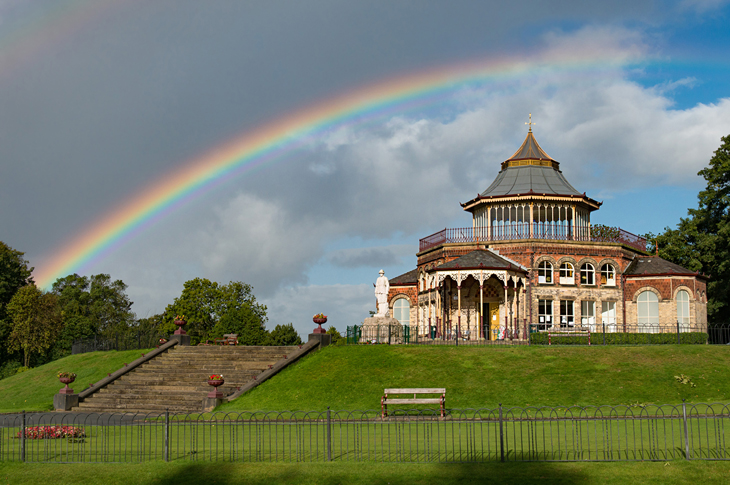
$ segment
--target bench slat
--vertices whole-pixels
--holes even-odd
[[[384,392],[386,394],[433,394],[437,393],[441,394],[445,394],[446,390],[445,388],[396,388],[392,389],[385,389]]]
[[[442,400],[438,399],[431,399],[426,398],[422,399],[388,399],[384,402],[387,404],[440,404]]]

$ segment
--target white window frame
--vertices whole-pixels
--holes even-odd
[[[538,299],[538,330],[546,330],[552,327],[553,323],[553,300],[548,300]]]
[[[651,333],[655,333],[659,331],[658,325],[659,321],[659,300],[656,294],[649,290],[644,290],[637,296],[637,321],[640,331]]]
[[[601,321],[604,326],[607,333],[613,333],[617,331],[616,320],[616,301],[602,301],[602,306]]]
[[[397,319],[401,325],[410,325],[410,303],[407,298],[401,297],[394,301],[393,306],[393,317]],[[398,317],[399,313],[401,316],[403,313],[403,305],[398,305],[402,301],[405,303],[406,315],[405,321]]]
[[[595,325],[596,321],[595,316],[595,310],[596,308],[595,301],[581,301],[581,326],[585,326],[589,327],[591,332],[595,331]]]
[[[595,286],[595,270],[594,266],[590,263],[584,263],[581,267],[580,274],[581,272],[581,285],[586,285]]]
[[[575,278],[574,267],[571,263],[565,262],[560,265],[560,284],[569,285],[575,285]]]
[[[616,286],[616,272],[614,266],[608,263],[601,266],[601,285],[604,286],[612,286],[610,287]]]
[[[548,261],[541,261],[538,266],[538,284],[553,284],[553,268],[552,264]]]
[[[679,290],[676,295],[675,302],[676,300],[677,316],[677,322],[680,324],[690,324],[690,302],[689,293],[685,290]]]
[[[560,327],[564,328],[567,327],[574,327],[575,325],[574,321],[575,309],[574,300],[560,300]]]

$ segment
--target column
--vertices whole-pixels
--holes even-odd
[[[483,276],[480,282],[480,311],[479,313],[481,317],[479,327],[477,334],[477,338],[483,338],[484,324],[485,323],[483,311]]]
[[[457,324],[456,335],[457,343],[461,332],[461,287],[460,280],[457,286],[458,303],[457,316]],[[459,275],[459,280],[461,279]]]
[[[576,239],[576,210],[575,205],[571,205],[572,213],[572,231],[573,239]]]
[[[520,297],[520,290],[515,283],[515,293],[516,301],[515,308],[516,306],[515,318],[513,322],[513,327],[515,327],[515,332],[518,339],[519,337],[519,330],[520,308],[520,300],[519,295]]]
[[[492,210],[491,206],[488,206],[487,211],[487,241],[491,241],[491,214],[491,210]]]
[[[508,317],[509,312],[508,289],[508,288],[507,284],[505,284],[504,287],[504,309],[505,317],[504,315],[505,321],[505,330],[506,332],[508,328],[509,316]]]

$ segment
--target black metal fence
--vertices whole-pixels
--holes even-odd
[[[380,411],[266,412],[220,413],[209,415],[164,413],[160,415],[76,414],[21,414],[0,416],[0,461],[73,463],[78,462],[140,462],[152,460],[271,462],[373,461],[388,462],[582,461],[687,460],[730,460],[730,405],[702,403],[652,406],[544,407],[501,407],[490,409],[450,409],[443,419],[436,410],[400,410],[385,418],[380,418]]]
[[[127,350],[135,350],[152,348],[159,344],[161,338],[165,337],[165,334],[154,332],[134,332],[130,332],[107,335],[97,335],[92,338],[74,341],[72,345],[72,354],[77,354],[96,351],[101,351],[116,350],[120,351]]]
[[[521,345],[649,345],[672,344],[699,344],[730,345],[730,324],[684,324],[680,323],[656,324],[593,324],[556,326],[550,327],[543,324],[530,324],[526,322],[507,327],[500,327],[495,331],[483,331],[472,326],[453,324],[448,321],[446,325],[432,326],[382,325],[356,325],[347,327],[346,344],[386,344],[482,346]]]

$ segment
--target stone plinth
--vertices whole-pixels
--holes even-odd
[[[320,348],[323,348],[331,344],[331,335],[324,333],[313,333],[308,335],[308,341],[317,340],[320,344]]]
[[[390,317],[383,317],[375,316],[364,319],[360,343],[378,343],[399,344],[403,343],[403,328],[397,319]]]
[[[179,342],[178,346],[190,346],[191,344],[191,338],[189,335],[185,334],[173,334],[169,339],[170,341],[175,340]]]
[[[78,406],[79,402],[79,394],[65,394],[59,393],[54,396],[53,402],[55,411],[70,411],[74,407]]]
[[[215,408],[223,403],[224,398],[217,398],[205,397],[203,400],[203,412],[212,412]]]

